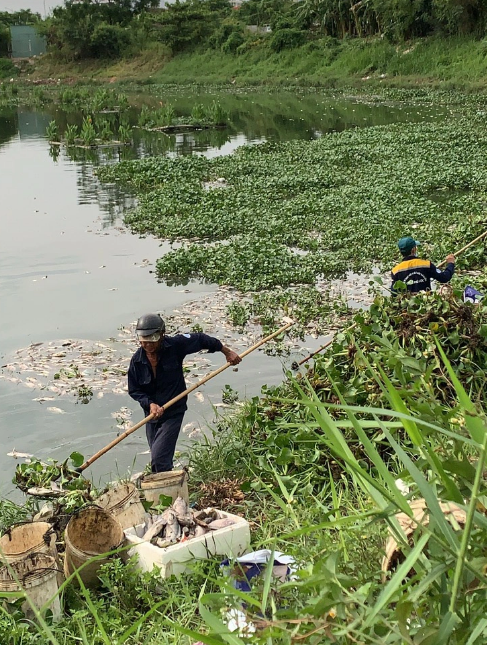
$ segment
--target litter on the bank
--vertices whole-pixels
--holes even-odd
[[[289,579],[296,568],[294,558],[277,551],[273,552],[267,548],[238,557],[234,560],[227,559],[222,562],[221,566],[225,574],[231,578],[233,586],[238,590],[248,592],[251,590],[251,586],[250,581],[261,574],[266,569],[271,558],[273,555],[273,565],[272,576],[277,579],[283,582]]]
[[[473,287],[469,285],[464,289],[463,296],[463,302],[469,302],[475,304],[479,304],[485,296]]]

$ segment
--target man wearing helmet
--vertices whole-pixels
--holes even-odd
[[[187,408],[187,397],[183,398],[164,412],[164,404],[185,390],[186,386],[183,373],[183,361],[186,355],[205,349],[211,353],[221,350],[229,364],[236,365],[241,362],[240,356],[217,339],[202,333],[183,334],[170,337],[165,335],[165,324],[160,315],[151,313],[142,316],[137,320],[136,333],[141,346],[132,357],[128,372],[128,392],[133,399],[139,402],[146,416],[153,413],[154,419],[146,425],[147,438],[151,452],[151,466],[154,473],[172,470],[175,448],[185,412]]]
[[[402,261],[393,268],[391,272],[392,283],[391,288],[392,292],[397,292],[396,283],[400,282],[404,283],[408,292],[415,293],[431,290],[431,280],[433,279],[441,283],[446,283],[450,281],[454,273],[455,267],[455,257],[452,253],[446,257],[447,267],[443,272],[428,260],[419,259],[417,256],[417,247],[420,243],[409,236],[401,238],[398,242],[398,247],[402,255]]]

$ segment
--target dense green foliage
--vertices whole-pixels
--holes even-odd
[[[4,58],[0,58],[0,79],[7,79],[18,76],[19,71],[12,62],[11,60]]]
[[[487,12],[483,0],[373,0],[358,2],[338,0],[304,0],[300,2],[268,0],[247,0],[239,7],[234,7],[226,0],[188,0],[172,3],[160,10],[158,0],[116,0],[109,3],[99,3],[94,0],[85,0],[80,3],[66,0],[65,6],[57,7],[41,27],[53,49],[65,59],[102,58],[115,58],[132,55],[155,43],[162,43],[174,54],[190,51],[215,49],[231,55],[237,55],[256,48],[264,49],[268,53],[297,48],[307,43],[324,42],[320,39],[343,39],[351,37],[381,37],[393,42],[433,35],[450,36],[467,35],[482,36],[485,31]]]

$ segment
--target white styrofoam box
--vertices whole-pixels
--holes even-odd
[[[207,559],[212,556],[217,555],[229,557],[237,557],[244,554],[250,546],[250,531],[249,524],[244,518],[222,511],[217,510],[219,518],[229,518],[235,520],[234,524],[221,529],[210,531],[204,535],[166,548],[160,548],[142,539],[144,528],[143,524],[124,530],[126,547],[132,545],[127,551],[128,557],[137,556],[138,560],[137,566],[143,571],[151,571],[155,567],[160,568],[162,578],[178,575],[190,570],[190,564],[196,560]]]

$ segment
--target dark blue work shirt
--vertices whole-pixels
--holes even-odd
[[[402,262],[395,266],[392,270],[391,275],[392,280],[391,291],[396,292],[395,286],[396,282],[400,281],[406,284],[408,292],[415,293],[431,290],[431,280],[433,279],[441,283],[446,283],[450,281],[454,273],[455,267],[455,263],[448,263],[444,271],[437,268],[432,262],[411,255],[403,258]]]
[[[185,390],[186,385],[183,373],[183,361],[186,355],[205,349],[211,353],[222,350],[222,344],[220,340],[202,333],[193,333],[164,338],[162,345],[159,350],[157,368],[155,377],[150,363],[145,352],[141,347],[136,351],[131,360],[128,372],[128,393],[135,400],[139,402],[147,417],[150,412],[150,404],[155,403],[161,406]],[[187,409],[187,395],[170,408],[175,412],[180,412]]]

